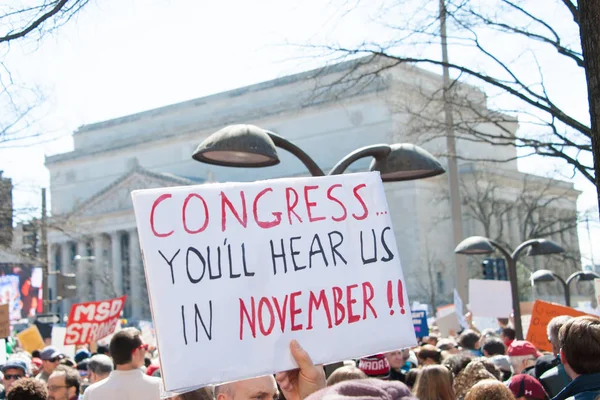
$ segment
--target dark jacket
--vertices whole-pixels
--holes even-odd
[[[565,370],[563,365],[559,363],[560,364],[554,367],[542,374],[539,380],[548,394],[551,398],[556,396],[568,385],[573,381],[568,375]]]
[[[569,385],[556,396],[552,400],[564,400],[568,399],[581,400],[596,400],[596,396],[600,396],[600,373],[590,374],[582,375],[573,380]]]

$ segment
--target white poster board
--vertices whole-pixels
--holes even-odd
[[[459,322],[458,316],[456,312],[453,312],[436,318],[436,323],[438,327],[440,334],[444,337],[448,337],[457,335],[461,330],[461,326]]]
[[[464,329],[468,329],[469,325],[463,313],[464,308],[462,299],[456,288],[454,290],[454,302],[455,308],[457,312],[457,316],[460,324]]]
[[[75,345],[64,345],[65,338],[67,331],[67,327],[53,326],[51,334],[51,345],[55,347],[63,354],[69,357],[69,358],[74,359],[75,354],[76,350]]]
[[[594,283],[596,299],[596,304],[598,309],[600,309],[600,279],[596,278],[595,280],[594,278]]]
[[[6,341],[5,339],[0,339],[0,365],[2,365],[6,364],[7,360]]]
[[[503,318],[509,318],[512,312],[512,298],[510,282],[506,281],[490,280],[483,280],[471,279],[469,282],[469,296],[470,302],[469,306],[473,316]]]
[[[378,173],[362,173],[328,177],[282,179],[249,183],[230,183],[134,191],[132,195],[145,267],[164,384],[167,392],[205,385],[237,380],[296,368],[289,351],[290,340],[297,339],[318,365],[415,345],[416,340],[394,233],[382,183]]]

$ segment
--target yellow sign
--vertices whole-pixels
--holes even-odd
[[[10,328],[9,309],[9,305],[7,304],[3,304],[1,305],[0,306],[0,338],[5,338],[10,336]]]
[[[44,348],[45,344],[43,339],[36,325],[34,325],[17,334],[17,338],[19,341],[22,348],[27,352],[31,353],[35,350],[40,350]]]

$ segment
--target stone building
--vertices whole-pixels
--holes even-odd
[[[335,65],[324,70],[306,72],[106,121],[82,126],[73,135],[74,151],[47,157],[46,165],[50,172],[52,214],[53,224],[63,227],[48,234],[51,267],[67,272],[78,272],[79,301],[128,292],[131,300],[127,302],[126,315],[134,319],[148,318],[146,291],[130,192],[135,189],[196,184],[209,181],[248,181],[278,177],[308,175],[303,165],[287,153],[280,152],[281,164],[272,167],[256,169],[240,169],[211,166],[193,161],[191,155],[199,144],[210,134],[229,124],[250,123],[278,133],[304,149],[324,170],[328,170],[347,154],[360,147],[377,143],[420,142],[420,135],[411,134],[408,129],[416,124],[414,118],[401,110],[399,104],[412,102],[417,93],[440,91],[441,76],[411,66],[396,66],[358,84],[338,84],[342,78],[365,70],[352,61]],[[438,200],[448,186],[447,175],[428,179],[386,184],[386,192],[394,223],[395,232],[411,298],[427,301],[434,292],[442,299],[450,299],[454,286],[455,269],[451,231],[448,200]],[[458,140],[458,152],[465,157],[482,154],[513,160],[494,166],[493,171],[507,188],[504,192],[509,203],[518,192],[513,190],[524,175],[518,171],[513,147]],[[570,184],[556,183],[567,191],[557,208],[574,216],[578,192]],[[502,233],[509,244],[518,243],[518,219],[505,217],[505,222],[512,226]],[[444,152],[444,138],[424,141],[422,146],[434,154]],[[480,226],[464,215],[465,235],[480,234]],[[469,94],[480,99],[480,107],[485,107],[485,95],[474,88],[464,87]],[[464,176],[474,175],[471,164],[461,161],[461,170]],[[354,163],[349,172],[366,169],[367,161]],[[577,237],[573,228],[568,240],[578,250]],[[517,121],[505,124],[513,133],[518,127]],[[491,124],[485,129],[498,129]]]

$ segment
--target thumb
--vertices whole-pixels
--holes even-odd
[[[302,370],[313,367],[314,365],[309,355],[300,345],[297,340],[292,340],[290,344],[290,349],[293,357],[297,363],[300,369]]]

